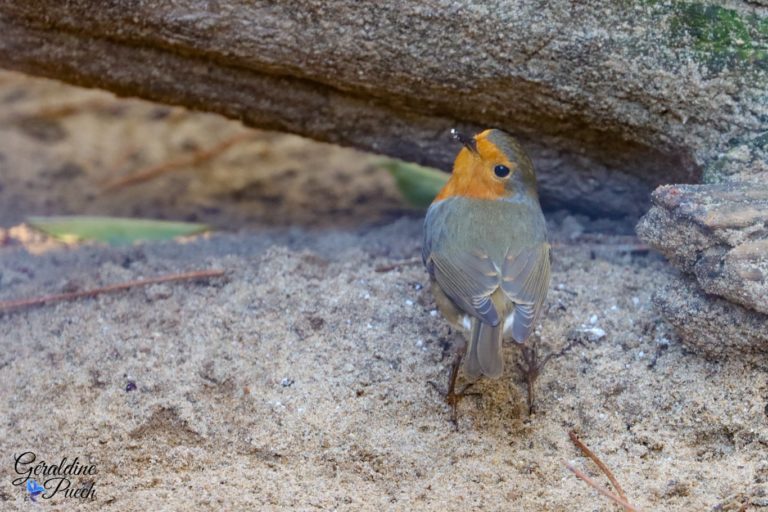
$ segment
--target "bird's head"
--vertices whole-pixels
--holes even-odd
[[[479,199],[508,199],[523,193],[538,198],[535,173],[531,160],[517,141],[510,134],[498,129],[488,129],[471,138],[452,129],[453,138],[464,145],[456,157],[451,178],[435,199],[440,200],[453,196],[461,196]]]

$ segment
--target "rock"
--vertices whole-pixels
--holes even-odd
[[[0,66],[158,101],[221,113],[252,126],[287,131],[448,169],[456,148],[446,137],[454,125],[469,131],[494,125],[519,136],[540,170],[542,200],[547,207],[567,207],[579,213],[639,217],[648,206],[648,192],[658,184],[699,181],[704,168],[710,182],[732,178],[738,163],[740,179],[760,171],[764,145],[758,138],[768,116],[768,59],[764,50],[768,43],[765,7],[732,0],[723,5],[688,1],[616,3],[608,0],[500,1],[491,8],[478,0],[401,2],[302,0],[294,3],[180,0],[166,3],[35,0],[11,0],[0,3]]]
[[[721,358],[732,353],[759,355],[753,361],[759,365],[768,351],[768,230],[768,184],[764,183],[726,183],[710,185],[675,185],[659,187],[652,196],[652,208],[639,224],[637,230],[641,239],[664,254],[685,274],[674,283],[655,294],[654,301],[661,313],[676,329],[689,347],[710,357]]]
[[[165,299],[170,298],[173,294],[173,288],[165,284],[154,284],[145,288],[145,297],[148,302],[154,302]]]
[[[570,240],[576,240],[584,233],[585,229],[584,225],[573,215],[568,215],[562,220],[561,227],[562,230]]]
[[[682,271],[694,276],[698,284],[705,292],[720,296],[761,313],[768,314],[768,183],[724,183],[715,185],[675,185],[659,187],[652,195],[652,208],[639,224],[637,230],[641,239],[664,254]]]
[[[497,126],[516,135],[531,154],[539,173],[542,204],[548,209],[564,207],[577,214],[637,218],[647,210],[650,190],[661,184],[706,182],[707,187],[664,187],[654,195],[654,207],[639,228],[645,239],[670,257],[704,289],[758,312],[768,312],[765,209],[768,150],[768,30],[766,2],[638,1],[617,3],[609,0],[501,0],[490,7],[478,0],[395,2],[367,0],[241,1],[103,2],[96,0],[10,0],[0,3],[0,66],[147,99],[219,113],[256,127],[285,131],[448,169],[457,147],[447,136],[453,126],[468,131]]]
[[[697,285],[694,278],[682,275],[654,295],[654,304],[681,336],[683,343],[692,350],[714,359],[721,360],[736,354],[762,368],[766,367],[765,361],[768,354],[768,316],[717,297],[705,295]]]

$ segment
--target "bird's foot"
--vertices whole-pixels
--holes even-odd
[[[455,386],[451,386],[447,391],[433,381],[428,381],[439,394],[442,395],[445,401],[451,408],[451,422],[457,430],[458,428],[458,405],[462,399],[468,396],[481,396],[481,393],[477,392],[466,392],[475,385],[473,383],[469,383],[464,386],[458,391],[455,390]]]

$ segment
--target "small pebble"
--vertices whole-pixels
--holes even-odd
[[[173,295],[173,289],[166,284],[155,284],[150,286],[145,289],[145,297],[148,302],[153,302],[169,298]]]
[[[289,387],[293,385],[295,381],[294,380],[294,379],[287,377],[286,377],[281,380],[281,386],[284,387]]]
[[[605,337],[606,335],[605,331],[601,328],[597,327],[587,328],[582,331],[586,334],[589,341],[592,342],[598,341]]]

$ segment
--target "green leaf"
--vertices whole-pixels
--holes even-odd
[[[379,164],[388,170],[394,177],[398,188],[405,199],[412,207],[427,208],[448,180],[449,174],[436,169],[396,160],[389,160]]]
[[[160,240],[166,240],[179,236],[186,236],[206,231],[210,228],[205,224],[142,219],[90,216],[53,216],[45,217],[28,217],[27,222],[33,227],[63,241],[70,242],[85,240],[93,240],[115,245],[124,245],[131,244],[137,241]]]

